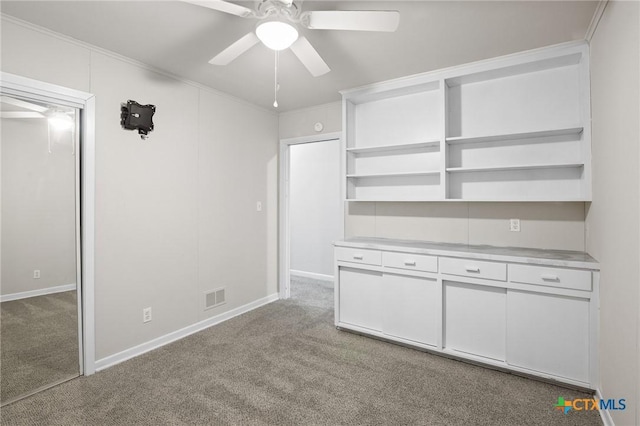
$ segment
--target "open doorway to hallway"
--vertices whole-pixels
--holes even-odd
[[[341,194],[341,143],[338,137],[330,137],[326,138],[290,140],[282,141],[281,158],[285,180],[281,178],[281,193],[285,199],[280,211],[283,216],[281,237],[285,239],[280,255],[285,257],[280,265],[286,269],[281,274],[281,297],[289,297],[311,301],[322,304],[333,303],[333,242],[343,237],[344,227],[343,198]]]

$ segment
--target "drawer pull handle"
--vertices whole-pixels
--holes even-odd
[[[353,255],[353,259],[358,260],[363,260],[363,258],[364,256],[360,254],[355,254],[357,255]]]
[[[480,268],[475,266],[465,266],[465,270],[468,272],[478,273],[480,272]]]
[[[556,275],[546,274],[542,274],[541,277],[543,281],[552,281],[559,282],[560,280],[560,278]]]
[[[405,260],[404,263],[404,265],[409,266],[416,266],[416,261],[410,260]]]

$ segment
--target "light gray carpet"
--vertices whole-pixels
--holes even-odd
[[[552,408],[559,395],[571,399],[588,395],[544,383],[475,366],[337,330],[333,327],[332,289],[329,285],[303,280],[292,284],[292,299],[276,302],[91,376],[76,379],[3,408],[1,418],[4,425],[317,425],[554,425],[600,425],[597,412],[575,412],[565,415]]]
[[[44,386],[79,375],[78,349],[78,330],[76,290],[0,303],[0,396],[0,401],[4,402],[33,391]]]

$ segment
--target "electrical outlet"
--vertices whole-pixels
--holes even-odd
[[[36,270],[33,271],[33,278],[36,279],[40,279],[41,277],[41,271],[36,269]]]
[[[143,323],[146,323],[151,321],[152,319],[152,311],[151,307],[148,307],[143,309]]]
[[[513,232],[520,232],[520,219],[510,219],[510,231]]]
[[[262,204],[259,200],[256,205],[256,210],[259,212],[263,211],[262,210]]]

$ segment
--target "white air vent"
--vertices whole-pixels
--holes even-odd
[[[225,297],[225,288],[220,288],[205,293],[205,305],[204,309],[207,310],[216,307],[225,303],[226,302]]]

